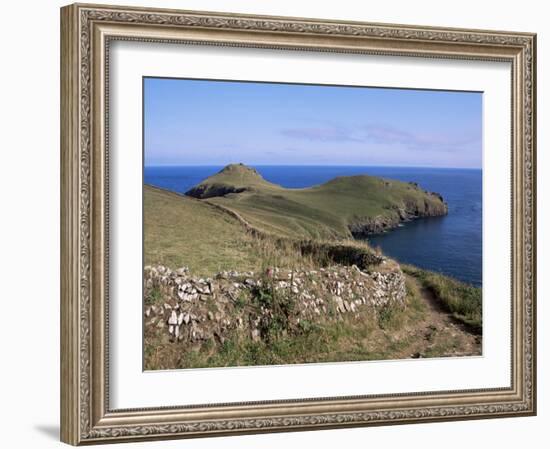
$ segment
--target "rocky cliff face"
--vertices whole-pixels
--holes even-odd
[[[306,326],[316,323],[340,320],[347,314],[375,313],[385,306],[403,303],[406,295],[405,278],[398,265],[390,261],[383,261],[381,271],[365,272],[356,267],[335,266],[316,270],[280,270],[275,268],[261,274],[256,273],[220,272],[213,278],[202,279],[192,276],[185,268],[174,271],[162,266],[144,268],[144,296],[145,334],[162,332],[167,334],[174,343],[199,344],[204,341],[214,339],[222,344],[231,332],[240,331],[254,340],[269,340],[272,330],[286,334],[298,333]]]
[[[425,192],[428,198],[421,202],[404,200],[403,205],[394,207],[389,210],[387,214],[373,217],[355,217],[349,225],[349,229],[353,236],[357,238],[363,238],[369,235],[381,233],[392,229],[396,227],[401,223],[424,217],[433,217],[446,215],[448,212],[448,206],[441,195],[435,192]]]
[[[185,194],[192,197],[202,199],[207,199],[209,198],[223,196],[234,193],[241,193],[247,190],[246,188],[220,184],[200,184],[188,190]]]

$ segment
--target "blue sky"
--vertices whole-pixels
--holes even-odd
[[[480,168],[482,161],[482,93],[308,85],[144,78],[144,109],[145,165],[222,165],[238,162],[253,165],[372,165]]]

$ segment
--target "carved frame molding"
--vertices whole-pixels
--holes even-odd
[[[61,131],[62,230],[61,328],[61,411],[62,441],[74,444],[282,431],[509,416],[532,415],[536,413],[536,309],[536,229],[535,91],[536,79],[536,38],[534,34],[303,19],[76,4],[62,8]],[[512,388],[343,398],[308,398],[295,400],[136,410],[110,410],[108,404],[108,199],[108,58],[110,41],[129,40],[312,51],[326,51],[423,57],[510,61],[512,66],[512,226],[512,314],[513,322],[512,361]]]

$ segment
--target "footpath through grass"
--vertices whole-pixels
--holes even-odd
[[[454,315],[454,317],[470,327],[472,331],[482,334],[482,289],[478,288],[441,274],[425,270],[409,265],[401,264],[401,267],[404,272],[418,279],[424,287],[430,290],[440,302],[445,309]]]

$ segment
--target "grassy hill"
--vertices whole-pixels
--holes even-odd
[[[234,269],[236,265],[244,271],[255,268],[261,255],[249,250],[252,239],[236,219],[206,202],[149,186],[144,187],[144,265],[159,264],[175,267],[188,266],[194,273],[207,275],[218,271]]]
[[[365,242],[349,240],[334,241],[287,238],[277,235],[276,238],[260,237],[244,225],[242,220],[225,209],[209,202],[146,185],[144,189],[144,265],[188,266],[195,275],[211,276],[220,271],[253,271],[262,272],[265,268],[275,266],[287,268],[316,268],[333,263],[355,264],[361,266],[379,259]]]
[[[415,184],[364,175],[359,176],[339,177],[321,185],[300,189],[288,189],[264,180],[256,170],[241,164],[231,164],[216,174],[208,178],[187,192],[188,196],[206,200],[235,212],[253,226],[268,233],[286,237],[316,239],[342,239],[363,236],[395,227],[401,221],[418,217],[442,215],[447,214],[447,207],[440,195],[425,191]]]

